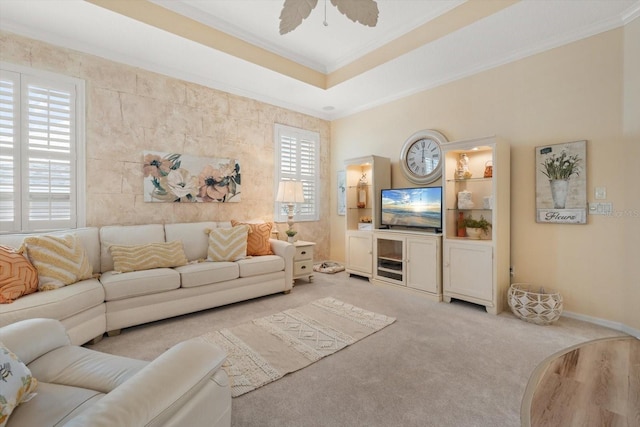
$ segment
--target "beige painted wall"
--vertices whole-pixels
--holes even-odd
[[[630,325],[635,325],[635,329],[640,329],[640,274],[640,163],[640,77],[640,23],[640,19],[636,19],[625,27],[624,38],[624,140],[625,147],[624,156],[626,163],[624,207],[622,211],[625,234],[625,282],[624,295],[625,307],[624,314],[625,318],[624,323]]]
[[[80,78],[86,80],[87,226],[128,224],[262,219],[272,221],[274,193],[274,157],[273,124],[279,123],[320,132],[321,178],[325,182],[329,173],[330,123],[313,117],[100,58],[0,31],[0,60]],[[142,163],[144,150],[163,151],[218,158],[237,158],[241,167],[242,179],[242,202],[197,204],[185,203],[144,203]],[[328,259],[329,237],[324,231],[329,227],[329,206],[321,204],[321,221],[295,224],[301,238],[317,242],[316,259]],[[320,200],[327,200],[329,188],[321,188]],[[277,224],[280,231],[286,230],[286,224]]]
[[[514,281],[532,283],[558,289],[565,297],[565,310],[615,322],[640,330],[640,314],[637,297],[634,304],[626,302],[630,292],[638,296],[638,274],[631,271],[631,263],[637,264],[639,250],[626,246],[629,226],[638,230],[638,218],[624,220],[616,217],[589,216],[587,225],[540,224],[535,222],[535,169],[534,148],[538,146],[587,139],[588,197],[592,201],[596,185],[607,187],[607,201],[613,203],[614,210],[626,209],[629,198],[638,199],[638,166],[625,160],[633,145],[638,160],[638,97],[627,99],[628,131],[630,139],[623,138],[623,84],[637,88],[639,73],[631,74],[623,81],[623,72],[637,70],[638,32],[636,22],[632,28],[614,30],[493,69],[332,123],[332,176],[343,167],[343,159],[371,154],[390,157],[392,161],[392,186],[406,186],[398,165],[399,152],[404,140],[414,132],[423,129],[438,129],[451,141],[497,134],[511,142],[512,169],[511,188],[511,261],[516,273]],[[331,257],[337,260],[344,260],[344,218],[332,213]],[[634,58],[624,62],[625,43],[627,52],[634,50]]]

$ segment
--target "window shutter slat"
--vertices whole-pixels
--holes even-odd
[[[319,134],[312,132],[276,124],[275,130],[276,152],[276,183],[282,180],[293,180],[302,182],[305,199],[305,203],[300,203],[296,205],[295,221],[310,221],[319,219],[318,198],[317,190],[319,182],[318,171]],[[276,221],[286,221],[286,213],[280,211],[280,204],[276,202],[275,215]]]
[[[84,196],[78,193],[78,167],[85,162],[78,155],[78,138],[83,136],[82,116],[76,117],[77,112],[83,108],[84,84],[82,80],[3,63],[0,75],[0,219],[1,231],[35,231],[52,229],[71,228],[78,226],[78,197],[84,205]],[[84,208],[82,208],[82,225],[84,221]],[[84,170],[80,176],[84,179]]]

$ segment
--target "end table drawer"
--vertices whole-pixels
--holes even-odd
[[[294,270],[293,275],[296,276],[300,275],[313,274],[313,260],[309,259],[311,260],[298,261],[294,262]]]
[[[296,249],[296,253],[294,258],[297,262],[297,260],[302,260],[313,259],[313,246],[297,246]]]

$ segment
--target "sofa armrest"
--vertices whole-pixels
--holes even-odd
[[[69,422],[64,426],[92,427],[129,426],[162,426],[207,385],[221,367],[226,358],[226,352],[216,345],[197,339],[191,339],[175,345],[150,363],[140,371]],[[231,393],[228,382],[220,385],[228,389],[229,397]]]
[[[270,239],[271,247],[274,254],[278,255],[284,258],[285,262],[285,281],[286,279],[285,291],[291,290],[293,283],[293,271],[294,267],[293,262],[295,255],[295,247],[294,245],[284,241],[275,239]]]
[[[21,321],[4,326],[0,330],[0,341],[15,354],[16,354],[21,361],[27,365],[39,357],[57,348],[72,344],[62,323],[54,319],[34,318]]]

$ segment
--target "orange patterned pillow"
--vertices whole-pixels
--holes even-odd
[[[4,246],[0,246],[0,303],[10,303],[21,296],[35,292],[38,288],[38,274],[35,268],[23,254],[17,252],[12,248]]]
[[[249,232],[247,240],[247,256],[271,255],[275,253],[271,250],[271,245],[269,240],[271,236],[272,223],[242,223],[231,219],[232,226],[243,225],[249,226]]]

